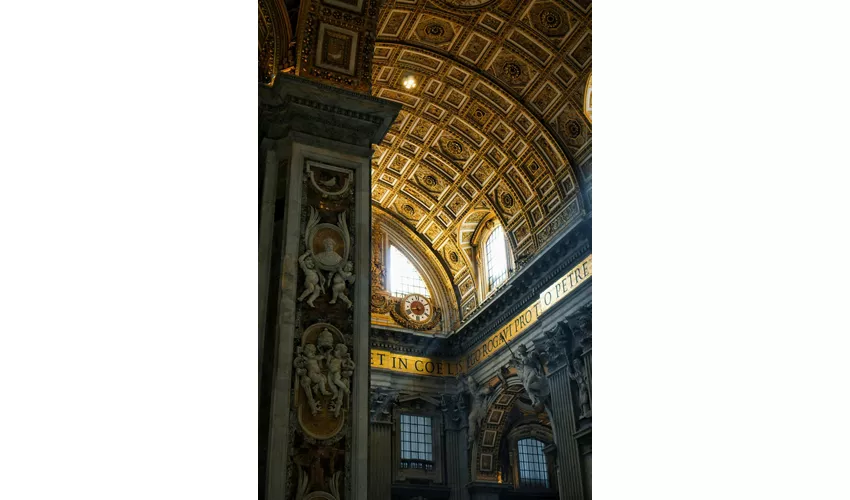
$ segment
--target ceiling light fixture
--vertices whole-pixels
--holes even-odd
[[[413,75],[407,75],[402,81],[403,86],[408,90],[412,89],[416,87],[416,81]]]

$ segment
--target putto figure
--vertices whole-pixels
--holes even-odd
[[[305,288],[298,300],[300,303],[307,296],[307,304],[311,307],[315,307],[314,302],[317,297],[324,291],[325,283],[325,277],[317,270],[314,262],[309,250],[299,257],[299,263],[305,275]]]
[[[338,298],[347,304],[348,308],[352,308],[352,303],[346,294],[347,283],[354,283],[355,279],[353,272],[353,262],[348,261],[332,275],[332,298],[328,304],[335,304]]]
[[[306,394],[312,415],[317,415],[319,408],[319,404],[316,400],[319,394],[327,396],[332,394],[327,388],[327,380],[321,372],[321,368],[320,364],[321,359],[316,353],[316,346],[312,344],[307,344],[303,348],[299,347],[295,361],[296,373],[299,377],[299,381]]]
[[[346,345],[338,343],[333,351],[329,352],[327,357],[328,367],[328,376],[330,383],[330,388],[334,397],[334,416],[338,416],[343,404],[343,397],[350,394],[348,379],[353,373],[353,362],[348,354]],[[351,367],[350,371],[348,368],[348,363]]]

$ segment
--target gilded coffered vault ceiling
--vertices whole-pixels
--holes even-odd
[[[270,83],[279,72],[288,72],[326,84],[366,93],[404,105],[382,143],[375,146],[372,168],[372,204],[407,227],[429,250],[431,263],[447,272],[455,301],[452,305],[462,321],[481,305],[474,239],[481,224],[502,223],[518,268],[589,211],[592,151],[591,98],[592,9],[590,0],[302,0],[259,0],[259,52],[260,82]],[[410,89],[403,84],[412,77],[417,84]]]
[[[399,218],[427,241],[440,263],[449,270],[460,301],[461,315],[466,316],[478,307],[471,240],[477,223],[494,214],[506,229],[515,258],[520,263],[530,257],[586,210],[579,183],[577,166],[591,157],[591,124],[585,111],[585,94],[591,72],[591,2],[560,0],[387,0],[380,9],[372,70],[372,95],[405,105],[385,140],[374,149],[372,187],[373,203]],[[413,75],[418,85],[408,90],[401,81]]]

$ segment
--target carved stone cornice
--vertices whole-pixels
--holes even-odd
[[[439,337],[420,335],[402,331],[381,328],[373,325],[370,331],[370,347],[377,349],[383,349],[402,354],[425,357],[456,357],[457,352],[450,351],[447,339]]]
[[[372,325],[370,337],[371,347],[414,356],[455,358],[468,352],[470,348],[478,344],[536,300],[541,292],[589,253],[591,246],[590,234],[592,221],[587,219],[575,227],[540,255],[531,260],[494,298],[487,302],[478,314],[460,328],[458,332],[446,338],[420,335]]]
[[[545,252],[530,260],[522,270],[516,275],[491,299],[482,304],[480,311],[464,324],[460,328],[450,339],[453,349],[465,351],[484,340],[489,335],[535,301],[541,293],[569,268],[577,263],[589,253],[592,245],[591,219],[587,217],[551,245]]]
[[[259,85],[259,125],[261,136],[272,138],[282,138],[292,130],[346,143],[363,146],[380,142],[392,124],[401,108],[400,104],[334,87],[286,74],[278,74],[272,87]]]
[[[370,393],[370,423],[377,423],[388,424],[392,423],[392,410],[394,406],[398,404],[399,392],[381,388],[373,388]]]

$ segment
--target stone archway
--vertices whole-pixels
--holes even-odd
[[[513,368],[504,368],[499,375],[490,381],[491,387],[495,387],[495,392],[488,398],[487,408],[473,442],[470,475],[471,482],[478,486],[489,484],[499,487],[503,491],[502,495],[511,495],[511,491],[519,488],[516,448],[516,442],[523,437],[533,437],[545,443],[550,453],[553,447],[554,437],[548,413],[544,410],[535,409],[532,405],[531,400]],[[553,498],[557,498],[557,482],[554,472],[554,456],[547,456],[549,467],[549,492]]]

